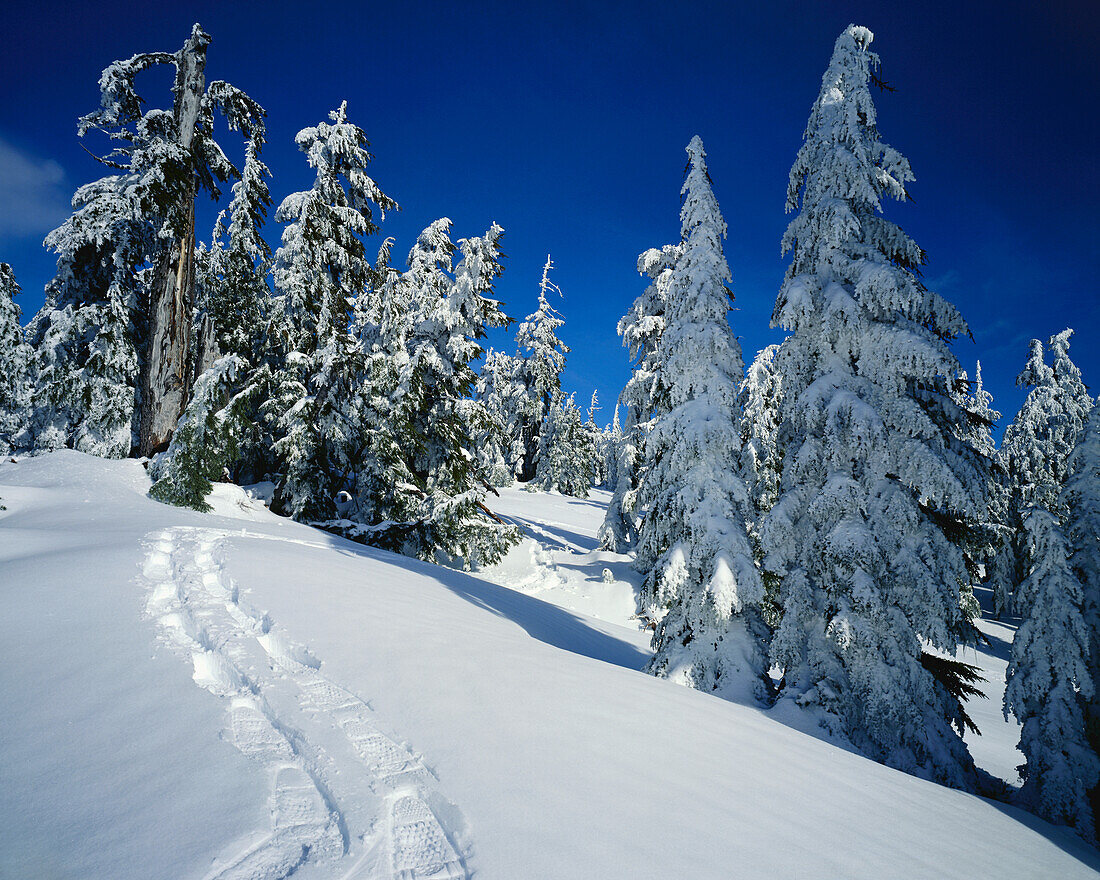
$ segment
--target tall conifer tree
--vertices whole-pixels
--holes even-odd
[[[31,351],[25,340],[20,321],[21,310],[13,299],[22,291],[9,264],[0,263],[0,455],[7,455],[14,449],[24,445],[30,440],[26,435],[27,409],[29,402],[29,371]]]
[[[519,414],[519,430],[523,451],[523,458],[517,475],[522,482],[532,479],[536,473],[542,427],[561,388],[560,378],[569,349],[557,336],[557,332],[564,323],[564,318],[549,304],[548,293],[562,294],[560,288],[548,278],[553,264],[548,254],[539,285],[538,309],[521,323],[517,331],[514,381],[519,387],[518,398],[521,408]]]
[[[901,229],[880,215],[885,197],[904,200],[913,174],[905,157],[880,140],[869,86],[878,63],[869,29],[852,25],[839,36],[789,179],[787,209],[797,212],[783,238],[783,250],[793,255],[773,314],[773,325],[793,331],[775,358],[783,389],[780,441],[783,466],[779,498],[761,525],[768,569],[780,576],[783,617],[772,644],[772,658],[784,669],[784,692],[799,704],[825,711],[822,719],[870,756],[897,768],[965,788],[976,784],[974,765],[957,729],[965,723],[962,707],[922,654],[925,643],[950,655],[974,630],[960,606],[960,585],[967,582],[966,556],[956,536],[985,515],[986,472],[979,452],[960,439],[951,385],[960,368],[947,343],[968,329],[955,307],[923,286],[916,273],[925,254]]]
[[[639,491],[640,502],[647,510],[640,529],[636,564],[645,574],[640,611],[658,622],[654,638],[655,655],[648,668],[655,674],[726,696],[766,698],[766,631],[758,609],[764,593],[747,534],[748,491],[736,468],[741,441],[735,411],[743,367],[741,349],[728,323],[732,296],[727,286],[731,276],[721,245],[727,228],[713,193],[701,139],[696,135],[687,146],[688,168],[682,191],[680,253],[670,272],[661,341],[655,352],[657,392],[668,408],[655,415],[645,441]]]

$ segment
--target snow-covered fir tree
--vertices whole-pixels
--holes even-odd
[[[283,360],[272,383],[278,390],[278,439],[274,446],[284,473],[278,489],[278,504],[296,518],[311,522],[334,519],[336,498],[345,488],[356,465],[352,454],[358,450],[357,425],[352,405],[364,368],[361,348],[350,332],[354,297],[370,282],[370,268],[362,238],[379,230],[373,215],[397,208],[366,172],[371,159],[363,130],[346,119],[346,102],[330,114],[331,121],[301,130],[295,140],[316,173],[312,189],[287,196],[276,211],[276,220],[287,223],[276,257],[274,277],[279,309],[287,334]]]
[[[604,474],[603,487],[614,490],[618,482],[618,468],[619,452],[623,437],[618,404],[615,405],[612,423],[603,430],[600,441],[600,451],[602,458],[602,466]]]
[[[774,359],[783,394],[779,442],[783,465],[779,497],[760,527],[768,570],[779,576],[783,616],[772,643],[772,659],[783,669],[783,692],[870,756],[902,770],[964,788],[976,784],[973,762],[956,728],[964,724],[963,708],[934,660],[925,659],[924,646],[949,655],[974,632],[960,605],[960,585],[968,582],[967,559],[956,535],[985,516],[986,471],[981,454],[958,437],[959,410],[950,387],[960,368],[947,343],[968,329],[955,307],[922,285],[914,271],[924,262],[924,252],[897,226],[881,215],[884,198],[907,199],[906,184],[914,178],[906,158],[880,140],[869,85],[877,61],[869,29],[852,25],[839,36],[789,178],[787,208],[797,212],[781,242],[791,259],[771,323],[792,332]]]
[[[407,554],[471,568],[497,561],[519,538],[518,531],[495,517],[484,505],[484,490],[472,439],[490,425],[483,405],[470,397],[477,379],[472,365],[483,353],[480,343],[488,328],[505,326],[509,320],[491,297],[494,282],[501,272],[499,240],[504,230],[494,223],[484,237],[459,240],[462,258],[451,279],[454,247],[449,237],[451,221],[443,217],[423,231],[409,256],[409,269],[402,278],[413,311],[408,347],[408,372],[404,383],[399,422],[407,429],[408,468],[421,497],[412,523],[394,531],[399,537],[398,549]]]
[[[1001,614],[1014,608],[1013,596],[1017,587],[1028,574],[1031,564],[1023,521],[1024,514],[1033,507],[1042,507],[1060,518],[1064,512],[1059,492],[1067,474],[1069,456],[1080,438],[1093,402],[1083,384],[1080,372],[1069,358],[1069,340],[1074,331],[1068,329],[1052,337],[1048,343],[1054,356],[1053,367],[1045,362],[1043,345],[1037,338],[1030,343],[1028,360],[1016,383],[1030,390],[1013,422],[1007,426],[998,456],[1002,479],[995,494],[994,517],[1002,527],[1002,540],[992,564],[989,579],[993,586],[996,612]]]
[[[687,146],[689,165],[681,191],[681,253],[671,268],[664,311],[664,329],[654,355],[656,392],[668,407],[654,417],[645,440],[639,490],[640,503],[647,511],[640,525],[636,566],[645,574],[639,611],[657,624],[650,672],[700,689],[728,696],[767,698],[766,630],[758,608],[764,594],[747,533],[748,491],[736,468],[741,441],[736,416],[736,399],[743,372],[742,351],[727,321],[733,298],[727,286],[731,276],[721,245],[727,228],[713,193],[701,139],[696,135]]]
[[[1023,515],[1023,527],[1031,566],[1027,576],[1018,587],[1017,602],[1026,612],[1013,641],[1011,659],[1006,673],[1005,714],[1012,713],[1022,725],[1019,747],[1027,759],[1020,769],[1025,782],[1017,795],[1020,803],[1050,822],[1072,826],[1085,840],[1095,840],[1095,827],[1089,795],[1100,778],[1100,761],[1086,734],[1086,702],[1094,696],[1094,683],[1089,666],[1090,637],[1083,612],[1084,591],[1070,564],[1070,552],[1055,515],[1040,506],[1033,506]]]
[[[25,446],[29,441],[26,431],[30,390],[29,385],[29,371],[31,351],[25,340],[20,321],[21,310],[13,299],[22,291],[9,264],[0,263],[0,456],[7,455],[15,449]]]
[[[205,64],[210,37],[196,24],[184,46],[176,53],[145,53],[110,65],[101,76],[102,107],[80,120],[80,135],[96,130],[104,132],[115,148],[103,161],[124,173],[99,181],[100,197],[132,202],[131,220],[147,223],[154,238],[152,245],[119,271],[134,270],[147,263],[139,315],[131,315],[141,386],[136,396],[142,403],[135,419],[135,439],[143,455],[166,443],[189,395],[191,359],[190,314],[193,292],[194,202],[199,189],[217,197],[219,184],[240,175],[213,137],[214,113],[221,113],[231,129],[243,131],[248,139],[262,125],[263,109],[237,88],[219,80],[206,85]],[[173,111],[145,110],[134,81],[138,74],[161,63],[176,68]]]
[[[215,112],[248,137],[262,124],[263,110],[244,93],[225,82],[205,83],[205,62],[210,38],[197,24],[182,48],[174,53],[143,53],[107,66],[100,79],[101,107],[80,120],[78,133],[104,132],[112,149],[101,161],[118,172],[79,189],[74,197],[75,215],[47,238],[47,246],[58,255],[58,272],[48,288],[45,304],[31,325],[37,382],[32,423],[38,449],[69,445],[98,455],[123,456],[135,447],[144,455],[165,444],[185,404],[193,375],[189,372],[194,240],[194,202],[199,189],[218,197],[220,184],[239,174],[212,135]],[[134,82],[139,74],[160,64],[176,68],[172,111],[147,107]]]
[[[272,256],[270,248],[260,232],[272,201],[267,180],[270,173],[260,156],[264,141],[264,129],[258,126],[248,142],[240,180],[233,185],[233,196],[227,212],[218,214],[210,245],[196,260],[196,311],[199,325],[207,319],[211,339],[195,353],[196,373],[201,373],[218,355],[233,354],[253,365],[258,362],[271,294],[267,281]]]
[[[781,463],[779,459],[777,438],[782,391],[780,377],[774,369],[774,360],[780,345],[770,345],[759,352],[749,368],[739,390],[738,405],[741,414],[740,429],[741,448],[740,469],[747,486],[752,504],[754,524],[770,509],[778,496]]]
[[[477,398],[481,403],[489,420],[488,427],[474,438],[477,454],[483,477],[490,486],[498,487],[511,484],[515,477],[514,463],[522,456],[519,439],[515,434],[517,410],[514,393],[517,387],[512,380],[515,368],[513,358],[508,354],[489,349],[479,372],[475,389]]]
[[[539,438],[539,453],[535,479],[530,482],[529,487],[583,498],[587,497],[594,482],[596,449],[593,434],[585,422],[572,394],[567,398],[559,391],[547,411]]]
[[[561,297],[561,289],[548,278],[553,265],[548,255],[540,280],[538,308],[521,323],[517,331],[514,382],[518,385],[517,402],[519,407],[517,428],[523,452],[516,475],[523,482],[535,477],[540,445],[540,434],[552,403],[561,389],[561,376],[569,349],[557,336],[557,332],[564,322],[561,314],[550,305],[547,294],[556,293]]]
[[[58,255],[56,274],[46,289],[45,303],[27,329],[34,352],[31,372],[34,382],[30,423],[34,449],[41,451],[69,447],[95,455],[118,458],[127,456],[136,443],[135,400],[139,363],[138,326],[148,282],[148,272],[140,269],[157,244],[155,226],[148,218],[142,173],[132,172],[81,187],[74,196],[75,214],[46,237],[45,246]]]
[[[656,395],[656,352],[665,324],[664,317],[672,268],[680,254],[680,245],[667,245],[660,249],[652,248],[639,255],[636,270],[651,282],[619,322],[617,328],[633,364],[632,374],[620,396],[619,403],[626,408],[626,423],[618,450],[616,476],[604,521],[598,535],[601,549],[622,553],[637,544],[637,493],[641,450],[650,420],[668,407]]]
[[[154,460],[149,472],[154,481],[149,493],[156,500],[205,512],[211,509],[205,499],[212,489],[212,482],[221,480],[237,452],[239,427],[247,422],[236,410],[248,401],[242,398],[232,402],[229,398],[246,363],[240,356],[230,354],[216,361],[197,380],[193,395],[166,452]]]
[[[1001,417],[1001,413],[992,407],[993,395],[984,387],[981,362],[977,360],[974,380],[970,385],[967,409],[969,416],[965,426],[971,431],[969,437],[971,444],[992,461],[996,455],[996,447],[993,435],[993,427]],[[962,378],[967,379],[964,372]]]
[[[588,434],[587,447],[592,459],[592,486],[604,486],[608,478],[608,472],[604,447],[604,433],[597,424],[596,414],[600,409],[597,391],[594,388],[586,415],[585,427]]]
[[[1066,512],[1064,531],[1070,555],[1070,569],[1082,588],[1081,610],[1088,641],[1088,671],[1093,684],[1093,694],[1085,705],[1085,730],[1093,751],[1100,755],[1100,694],[1096,693],[1100,675],[1100,406],[1093,405],[1081,439],[1070,458],[1069,473],[1063,488],[1062,499]],[[1097,824],[1097,805],[1100,800],[1100,789],[1094,786],[1090,793],[1094,824]]]

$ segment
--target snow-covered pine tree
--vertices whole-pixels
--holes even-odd
[[[868,29],[852,25],[838,37],[789,179],[787,209],[798,212],[783,237],[782,248],[793,255],[773,313],[772,325],[793,331],[774,358],[783,393],[779,442],[783,465],[779,498],[760,526],[768,570],[779,575],[783,617],[772,643],[772,659],[784,670],[783,693],[798,704],[822,712],[819,718],[873,758],[900,769],[962,788],[976,784],[973,762],[958,732],[965,718],[957,697],[934,674],[938,664],[924,659],[924,646],[951,655],[962,641],[973,637],[972,624],[960,608],[960,584],[967,581],[966,557],[956,535],[985,516],[985,472],[980,453],[960,440],[951,383],[960,368],[947,343],[968,329],[955,307],[922,285],[914,271],[925,261],[924,252],[897,226],[880,215],[885,197],[907,199],[906,184],[914,178],[906,158],[880,140],[869,86],[878,58],[869,48],[873,37]]]
[[[605,428],[601,436],[600,447],[603,463],[604,478],[603,487],[609,489],[614,490],[618,482],[618,463],[620,447],[623,439],[623,433],[620,421],[618,403],[614,409],[612,424]]]
[[[336,495],[347,488],[357,464],[351,454],[358,449],[358,425],[352,405],[364,370],[362,350],[350,331],[354,298],[369,284],[371,265],[365,256],[362,237],[379,231],[373,215],[398,208],[395,202],[382,192],[366,170],[372,157],[363,130],[346,119],[346,102],[330,114],[332,122],[302,129],[295,140],[316,173],[312,189],[287,196],[276,211],[276,221],[287,223],[276,257],[274,276],[280,312],[286,329],[285,354],[272,382],[277,390],[278,439],[274,445],[284,473],[277,492],[278,504],[299,520],[328,521],[336,516]]]
[[[752,523],[756,524],[771,507],[778,496],[781,463],[779,459],[777,440],[782,393],[780,377],[774,369],[774,360],[780,345],[770,345],[759,352],[749,368],[739,390],[738,405],[741,414],[740,431],[741,447],[740,470],[748,489],[753,511]]]
[[[989,459],[995,459],[996,447],[993,435],[993,427],[1001,417],[1001,413],[992,408],[993,396],[984,386],[982,376],[982,369],[980,360],[976,362],[975,375],[971,390],[969,411],[971,415],[970,423],[972,432],[970,443]]]
[[[513,377],[514,371],[514,360],[510,355],[489,349],[479,372],[475,390],[477,398],[482,404],[490,420],[491,426],[474,438],[479,462],[484,480],[491,486],[497,487],[510,485],[514,479],[516,462],[523,456],[515,430],[517,424]]]
[[[477,377],[471,364],[484,353],[479,342],[488,328],[505,326],[509,320],[490,296],[501,270],[499,244],[503,229],[494,223],[484,237],[459,240],[462,258],[451,281],[454,246],[449,239],[450,219],[442,218],[423,231],[409,256],[409,269],[401,280],[407,288],[413,316],[408,344],[409,362],[402,398],[400,422],[407,427],[408,468],[421,496],[413,521],[393,531],[400,542],[393,547],[410,556],[473,568],[497,561],[519,538],[518,531],[498,519],[484,506],[484,490],[473,448],[473,436],[488,428],[489,420],[481,403],[470,398]]]
[[[1011,658],[1006,675],[1005,714],[1012,713],[1022,724],[1019,747],[1027,760],[1020,769],[1025,781],[1018,794],[1020,803],[1050,822],[1072,826],[1085,840],[1095,841],[1095,827],[1089,795],[1100,779],[1100,761],[1086,734],[1086,702],[1094,696],[1094,683],[1089,669],[1090,637],[1082,609],[1084,599],[1082,585],[1072,570],[1068,548],[1056,516],[1038,505],[1024,512],[1023,525],[1031,566],[1028,575],[1018,587],[1017,603],[1024,609],[1024,618],[1013,640]]]
[[[1054,355],[1054,367],[1045,364],[1043,344],[1037,339],[1031,341],[1027,363],[1017,379],[1017,385],[1031,388],[1012,423],[1006,427],[998,458],[1001,471],[1001,482],[995,495],[994,518],[1002,527],[1003,538],[993,561],[989,579],[993,584],[996,613],[1001,614],[1013,608],[1013,593],[1031,569],[1022,517],[1031,507],[1041,507],[1061,518],[1064,512],[1059,493],[1067,473],[1069,456],[1082,434],[1092,403],[1078,369],[1069,358],[1069,340],[1074,331],[1068,329],[1050,338],[1049,345]]]
[[[217,197],[219,184],[239,174],[213,137],[214,112],[220,112],[233,130],[241,129],[249,140],[263,125],[264,111],[242,91],[220,80],[206,84],[205,65],[210,38],[197,23],[185,44],[176,53],[144,53],[109,65],[100,78],[102,98],[100,109],[80,119],[79,134],[102,130],[115,148],[101,161],[125,173],[99,181],[99,188],[113,191],[113,198],[137,201],[132,217],[152,226],[155,244],[136,259],[152,261],[140,317],[132,322],[141,337],[136,340],[141,378],[141,407],[136,426],[139,453],[147,455],[166,444],[187,401],[189,383],[191,310],[193,305],[194,203],[199,189]],[[161,64],[175,67],[173,110],[145,109],[134,82],[139,73]],[[130,263],[126,268],[133,272],[140,263]]]
[[[343,512],[342,523],[327,523],[327,527],[367,543],[386,544],[387,523],[402,523],[414,520],[421,497],[410,469],[408,451],[410,428],[405,420],[404,397],[409,365],[408,341],[412,328],[412,304],[399,272],[389,265],[393,239],[387,239],[381,247],[368,284],[356,300],[352,330],[364,358],[363,380],[359,384],[350,410],[355,413],[359,448],[348,457],[355,464],[347,490],[352,501]]]
[[[593,483],[595,451],[590,431],[583,421],[573,393],[567,398],[559,391],[546,413],[539,439],[539,455],[535,478],[528,485],[529,490],[557,491],[564,495],[586,498]]]
[[[562,316],[549,303],[547,297],[552,291],[562,296],[560,288],[549,279],[549,273],[553,266],[549,254],[540,279],[538,309],[522,322],[517,331],[514,381],[519,388],[516,396],[519,407],[519,430],[523,451],[523,458],[516,476],[523,482],[535,477],[540,445],[540,433],[552,402],[561,389],[560,379],[569,349],[557,336],[557,331],[564,323]]]
[[[29,439],[26,435],[29,395],[29,371],[31,351],[25,340],[20,321],[21,309],[13,300],[21,291],[10,264],[0,263],[0,456],[4,456],[25,445]]]
[[[980,360],[976,365],[976,379],[971,383],[965,370],[960,372],[954,384],[952,396],[958,408],[957,432],[964,443],[981,453],[988,475],[990,501],[985,521],[959,532],[959,543],[966,555],[969,578],[960,590],[960,601],[964,614],[974,621],[981,616],[980,604],[974,593],[974,586],[987,577],[998,547],[1004,536],[1002,527],[993,520],[996,508],[995,494],[998,489],[996,450],[991,429],[1001,415],[991,408],[992,395],[983,388]]]
[[[234,354],[253,366],[259,362],[271,292],[267,283],[272,256],[270,248],[260,232],[271,204],[271,198],[267,180],[271,173],[260,157],[264,141],[264,129],[255,129],[246,146],[246,154],[240,180],[234,183],[228,212],[218,214],[209,249],[201,260],[196,259],[196,325],[208,321],[210,339],[204,339],[200,328],[197,342],[202,343],[194,354],[196,374],[201,374],[219,355]]]
[[[765,628],[758,609],[764,593],[745,527],[750,498],[736,467],[741,442],[735,414],[737,394],[743,371],[742,351],[729,325],[732,297],[727,285],[731,276],[721,245],[727,229],[712,190],[701,139],[695,135],[687,147],[688,168],[681,192],[681,252],[671,269],[664,312],[664,329],[654,357],[656,393],[668,406],[654,416],[645,443],[639,490],[640,504],[648,510],[640,525],[636,565],[644,574],[640,613],[657,622],[651,673],[732,698],[767,698]]]
[[[134,171],[81,187],[73,197],[74,215],[46,237],[45,246],[58,255],[57,272],[46,288],[45,302],[26,330],[33,349],[32,377],[34,381],[30,425],[35,451],[71,447],[90,454],[116,458],[126,457],[136,445],[135,398],[139,361],[140,319],[150,273],[139,269],[157,246],[155,225],[147,215],[151,208],[146,191],[151,185],[144,173]]]
[[[242,422],[232,430],[237,440],[234,455],[226,464],[233,479],[244,482],[258,481],[276,469],[273,456],[274,426],[263,416],[262,407],[269,394],[272,371],[282,357],[275,340],[288,334],[272,332],[273,313],[271,294],[267,279],[273,265],[270,248],[260,232],[271,202],[267,181],[270,173],[260,157],[264,141],[264,128],[256,127],[248,142],[240,180],[235,183],[229,209],[218,214],[209,247],[200,244],[195,251],[195,305],[193,323],[192,372],[199,377],[221,356],[231,354],[241,359],[242,365],[235,373],[237,386],[229,391],[236,403],[231,413]]]
[[[1064,532],[1070,554],[1070,569],[1082,588],[1081,610],[1088,640],[1088,670],[1095,691],[1085,706],[1085,730],[1093,751],[1100,755],[1100,698],[1096,686],[1100,679],[1100,406],[1093,405],[1082,437],[1069,460],[1069,474],[1063,487],[1062,500],[1066,510]],[[1100,805],[1100,790],[1095,785],[1089,794],[1095,825]]]
[[[618,403],[626,407],[626,423],[618,450],[616,476],[604,521],[598,534],[601,549],[622,553],[637,543],[637,502],[638,472],[641,450],[650,419],[667,408],[664,402],[655,398],[655,355],[665,324],[664,317],[672,268],[680,254],[680,245],[667,245],[660,249],[652,248],[639,255],[636,270],[651,282],[619,322],[617,329],[633,363],[632,374],[620,396]]]
[[[216,361],[197,380],[193,395],[179,423],[166,452],[155,459],[150,471],[154,482],[148,494],[156,500],[205,512],[211,509],[205,499],[210,492],[214,481],[219,480],[237,453],[240,426],[248,422],[237,410],[249,402],[246,398],[230,399],[246,361],[231,353]]]
[[[604,433],[599,427],[596,420],[596,414],[600,409],[597,391],[594,388],[590,401],[586,417],[585,425],[588,435],[587,441],[588,449],[592,459],[592,486],[604,486],[608,477],[604,447]]]

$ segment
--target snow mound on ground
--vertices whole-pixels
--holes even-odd
[[[161,506],[145,497],[149,480],[137,462],[109,462],[63,453],[0,468],[0,496],[10,508],[0,519],[0,691],[5,711],[0,730],[0,876],[136,880],[287,875],[297,854],[294,878],[579,878],[690,877],[696,880],[790,877],[1083,878],[1099,876],[1100,856],[1065,832],[1024,813],[902,774],[798,732],[768,714],[638,673],[648,655],[645,634],[562,607],[520,590],[362,546],[281,519],[251,521]],[[578,552],[551,549],[556,570],[592,592],[628,586],[602,583],[603,561],[583,545],[600,513],[559,498],[528,495],[530,507],[513,511],[547,530],[572,531]]]

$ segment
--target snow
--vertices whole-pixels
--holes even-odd
[[[0,877],[150,878],[283,877],[294,867],[296,878],[737,877],[1096,877],[1100,857],[1064,831],[1016,810],[902,774],[786,726],[770,714],[641,674],[649,641],[630,618],[631,575],[626,558],[594,550],[607,493],[583,500],[506,488],[491,504],[536,537],[478,577],[366,548],[271,515],[261,505],[262,492],[216,486],[210,515],[164,506],[146,498],[149,480],[137,461],[105,461],[65,450],[0,468],[0,695]],[[1015,758],[975,749],[979,764],[997,773]]]

